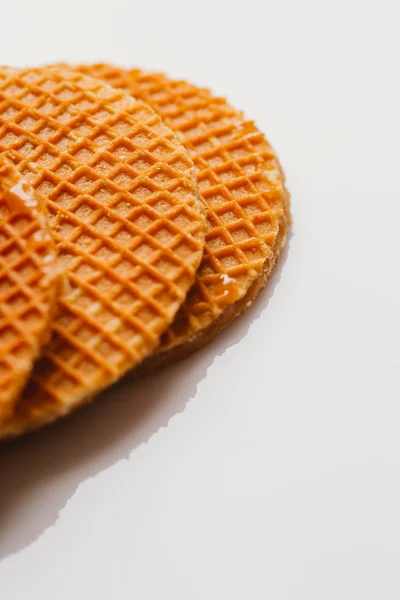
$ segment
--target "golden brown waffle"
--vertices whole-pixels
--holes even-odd
[[[172,81],[162,74],[150,73],[135,69],[130,71],[102,64],[79,67],[80,71],[101,79],[128,92],[152,106],[161,116],[166,124],[174,130],[193,159],[203,202],[207,210],[209,225],[203,261],[197,275],[196,282],[172,325],[163,337],[162,347],[144,366],[149,369],[182,356],[202,346],[249,304],[266,282],[286,241],[286,234],[290,221],[288,192],[285,188],[284,177],[277,158],[264,136],[243,114],[230,106],[224,99],[215,97],[208,90],[199,88],[183,81]]]
[[[0,159],[0,426],[9,417],[44,342],[48,339],[51,323],[55,310],[59,279],[56,274],[56,248],[46,223],[43,208],[37,195],[22,179],[17,170],[11,165]]]
[[[172,321],[194,279],[203,253],[205,222],[191,160],[172,132],[150,107],[99,81],[67,70],[43,68],[20,71],[4,68],[0,70],[0,152],[8,152],[23,175],[47,201],[49,223],[60,251],[59,261],[67,275],[67,290],[60,300],[58,316],[54,324],[53,335],[13,417],[2,429],[5,438],[37,427],[69,412],[136,365],[157,347],[161,335]]]

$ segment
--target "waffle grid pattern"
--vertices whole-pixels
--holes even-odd
[[[54,312],[58,286],[55,270],[56,250],[33,191],[21,182],[17,171],[9,165],[1,164],[0,169],[0,422],[10,414],[14,403],[31,370],[40,348],[50,329],[51,319]]]
[[[201,89],[182,81],[172,81],[163,75],[136,70],[128,71],[106,65],[80,66],[80,70],[131,93],[135,97],[146,102],[160,114],[165,123],[173,129],[193,159],[203,202],[207,211],[209,225],[203,261],[197,275],[196,282],[173,324],[163,338],[163,350],[168,349],[186,342],[211,325],[226,309],[244,296],[252,283],[262,272],[265,261],[270,260],[284,214],[284,185],[281,171],[275,155],[262,133],[238,111],[232,108],[224,99],[215,97],[206,89]]]
[[[3,68],[0,72],[0,152],[8,152],[25,179],[47,200],[50,225],[59,249],[59,265],[68,275],[66,292],[60,300],[60,310],[54,325],[54,335],[18,409],[21,415],[28,412],[32,421],[59,414],[116,379],[140,361],[157,346],[161,334],[172,320],[193,280],[202,255],[204,240],[204,218],[198,197],[192,162],[169,128],[165,127],[152,109],[97,80],[60,69],[11,70]]]

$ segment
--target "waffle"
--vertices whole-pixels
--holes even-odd
[[[0,159],[0,425],[11,415],[14,405],[33,367],[33,363],[43,344],[47,340],[56,304],[56,299],[59,288],[55,262],[56,254],[55,244],[49,232],[40,200],[31,188],[23,182],[17,170]]]
[[[7,152],[25,178],[46,199],[49,223],[59,249],[59,262],[66,277],[66,290],[59,300],[59,312],[53,326],[53,334],[12,417],[3,427],[0,435],[5,438],[35,428],[66,414],[118,379],[157,348],[162,334],[173,320],[195,278],[204,248],[205,220],[191,160],[172,132],[150,107],[99,81],[75,72],[49,68],[20,70],[1,68],[0,73],[0,154]]]
[[[203,260],[194,285],[172,326],[164,334],[160,350],[143,365],[141,371],[149,371],[158,366],[184,356],[208,342],[228,323],[248,306],[267,281],[285,243],[287,230],[290,223],[289,195],[285,187],[284,176],[277,157],[263,135],[243,114],[230,106],[224,99],[215,97],[207,89],[201,89],[183,81],[172,81],[162,74],[150,73],[135,69],[130,71],[102,64],[79,66],[80,71],[99,78],[149,104],[160,114],[164,122],[173,129],[193,159],[203,202],[207,210],[209,226]]]

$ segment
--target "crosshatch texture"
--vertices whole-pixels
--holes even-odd
[[[54,324],[52,339],[36,369],[12,420],[3,429],[4,437],[38,426],[66,413],[135,366],[158,346],[160,337],[174,317],[193,281],[203,253],[205,228],[204,216],[191,160],[172,132],[151,108],[98,80],[58,68],[18,70],[2,68],[0,72],[0,152],[7,152],[27,181],[46,199],[50,226],[59,250],[59,265],[67,277],[67,289],[60,299],[58,316]]]
[[[17,170],[0,159],[0,424],[9,417],[43,344],[48,338],[59,289],[59,279],[56,272],[56,248],[47,226],[43,208],[38,197],[30,187],[23,182]]]
[[[278,160],[271,147],[252,121],[247,120],[241,112],[232,108],[226,100],[213,96],[209,90],[200,88],[183,81],[174,81],[159,73],[151,73],[136,69],[128,70],[103,64],[79,66],[80,71],[101,79],[116,87],[124,90],[153,107],[161,116],[164,122],[173,129],[193,159],[202,199],[207,211],[209,226],[203,260],[197,274],[196,281],[172,325],[164,335],[159,354],[169,353],[171,357],[180,356],[208,341],[228,322],[244,309],[267,280],[286,240],[286,234],[290,222],[288,193],[285,186],[283,173]],[[149,359],[156,367],[158,362],[168,362],[167,356]]]

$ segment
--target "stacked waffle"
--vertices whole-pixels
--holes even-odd
[[[288,197],[279,160],[255,125],[221,98],[187,83],[170,80],[163,75],[100,65],[74,67],[60,65],[23,70],[0,67],[0,438],[5,439],[39,427],[71,412],[131,370],[140,375],[184,356],[205,344],[250,304],[269,277],[284,244],[289,223]]]

